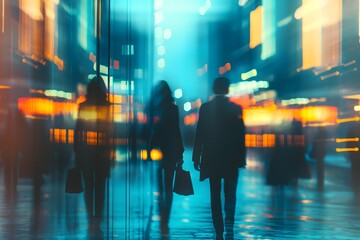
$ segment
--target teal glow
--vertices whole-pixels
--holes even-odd
[[[154,81],[162,79],[167,81],[173,91],[178,88],[182,89],[183,97],[183,101],[189,101],[200,97],[207,97],[208,93],[208,75],[203,74],[208,70],[204,67],[202,71],[202,80],[198,79],[197,73],[199,66],[203,66],[207,62],[209,45],[208,34],[210,34],[207,27],[199,29],[199,26],[208,21],[208,16],[199,16],[199,8],[205,6],[209,7],[212,1],[202,0],[197,2],[192,0],[177,0],[165,1],[155,0],[156,6],[153,12],[163,12],[163,19],[158,25],[154,25],[154,43],[155,53],[153,57],[154,65]],[[212,14],[216,15],[221,8],[219,4],[219,8],[211,7]],[[156,20],[154,15],[154,21]]]
[[[263,26],[262,35],[263,40],[262,47],[261,59],[264,60],[272,56],[276,53],[276,1],[263,0],[262,2],[263,6],[263,18],[262,22]]]
[[[79,29],[77,38],[78,40],[79,45],[84,49],[87,49],[88,47],[87,39],[88,33],[88,0],[81,0],[79,9],[78,20]]]

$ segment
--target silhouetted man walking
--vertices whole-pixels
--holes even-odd
[[[233,236],[234,219],[236,203],[236,194],[238,178],[238,168],[242,168],[246,166],[245,147],[245,128],[242,116],[242,108],[232,102],[225,96],[229,90],[229,79],[222,77],[218,77],[214,82],[213,89],[215,96],[212,100],[202,105],[200,109],[198,122],[195,139],[195,144],[193,154],[193,160],[195,169],[200,171],[200,182],[209,177],[210,183],[212,217],[214,226],[216,233],[216,239],[223,239],[224,225],[221,203],[221,181],[224,180],[225,205],[224,204],[225,216],[225,224],[226,234],[231,240]]]

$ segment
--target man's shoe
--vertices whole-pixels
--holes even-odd
[[[221,235],[216,235],[216,238],[214,239],[219,240],[224,240],[223,236]]]
[[[101,228],[100,223],[95,221],[96,222],[92,222],[89,226],[87,231],[89,236],[93,237],[94,236],[102,236],[103,233]]]
[[[232,233],[233,234],[226,233],[225,236],[225,240],[234,240],[234,234]]]
[[[165,238],[169,237],[169,229],[168,224],[164,223],[161,223],[161,233],[163,238]]]

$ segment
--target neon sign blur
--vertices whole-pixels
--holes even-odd
[[[262,46],[261,59],[264,60],[274,55],[276,51],[276,2],[278,1],[272,1],[264,0],[262,1],[263,7],[263,17],[262,22],[263,26],[262,31],[262,37],[263,41]]]
[[[250,93],[258,91],[260,89],[265,89],[269,88],[269,82],[267,81],[255,81],[255,80],[253,81],[241,82],[233,84],[230,85],[229,94],[232,95],[248,93]]]
[[[302,69],[308,69],[313,67],[334,66],[338,65],[341,60],[341,32],[342,10],[342,0],[319,0],[315,1],[311,0],[302,0],[302,6],[297,9],[294,15],[295,19],[302,20],[302,50],[303,58]]]
[[[18,109],[25,115],[29,118],[37,117],[46,117],[62,115],[65,116],[70,116],[75,120],[78,116],[78,102],[58,102],[51,99],[43,98],[18,98]],[[105,119],[107,118],[112,119],[116,122],[126,122],[134,120],[134,114],[129,112],[124,105],[114,104],[110,109],[110,113],[100,115],[94,114],[95,110],[89,110],[84,113],[85,115],[79,116],[86,119]],[[110,100],[117,103],[126,103],[122,97],[110,95]],[[136,115],[139,122],[143,123],[146,122],[146,117],[143,112],[138,112]]]
[[[279,125],[287,121],[289,122],[295,119],[302,122],[303,124],[316,123],[337,124],[337,108],[332,106],[308,106],[301,108],[291,108],[287,109],[281,108],[277,108],[275,105],[267,107],[256,107],[248,108],[244,109],[244,121],[247,126],[264,126]]]
[[[45,96],[51,97],[55,97],[64,98],[69,100],[72,99],[72,93],[68,92],[61,91],[57,90],[45,90],[44,95],[45,93]]]

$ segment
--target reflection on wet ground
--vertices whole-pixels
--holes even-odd
[[[82,194],[74,195],[63,193],[64,183],[54,183],[50,177],[46,177],[41,196],[39,207],[33,203],[31,181],[26,179],[20,179],[16,196],[6,197],[2,183],[0,190],[0,239],[161,239],[160,226],[156,203],[156,190],[150,192],[145,179],[139,180],[143,170],[149,171],[150,167],[130,174],[125,172],[130,169],[124,165],[119,164],[115,170],[109,185],[112,190],[110,196],[110,208],[105,211],[110,219],[104,221],[102,227],[103,231],[102,236],[91,237],[87,233],[87,225]],[[250,154],[250,162],[248,170],[241,170],[238,191],[235,239],[357,239],[360,232],[360,203],[353,194],[349,185],[349,180],[350,169],[339,166],[326,166],[326,174],[325,191],[321,193],[317,192],[315,179],[300,181],[298,188],[287,186],[283,188],[273,188],[264,184],[264,169],[263,164]],[[190,161],[191,151],[186,151],[184,168],[191,170],[196,195],[187,197],[175,195],[170,226],[170,235],[168,239],[213,239],[213,231],[211,218],[208,181],[202,182],[197,181],[198,173],[192,170],[192,165]],[[151,203],[153,203],[153,210],[150,210]],[[131,184],[126,184],[126,178]]]

